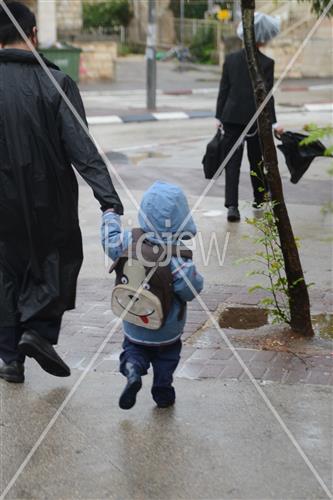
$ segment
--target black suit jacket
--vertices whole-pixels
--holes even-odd
[[[223,71],[217,103],[216,118],[223,123],[230,123],[244,125],[248,123],[256,111],[256,107],[253,89],[247,64],[245,49],[227,55],[223,67]],[[259,63],[266,85],[266,90],[270,91],[274,84],[274,60],[268,57],[259,51],[258,53]],[[277,122],[275,112],[274,99],[272,98],[269,103],[272,124]]]

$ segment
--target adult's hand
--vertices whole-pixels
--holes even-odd
[[[220,120],[216,120],[216,128],[219,128],[223,129],[223,126]]]
[[[274,127],[274,134],[277,139],[280,139],[281,136],[284,132],[284,128],[281,126],[277,124],[278,125]]]

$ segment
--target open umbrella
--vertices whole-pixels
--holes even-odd
[[[256,42],[264,44],[268,42],[280,33],[280,19],[277,17],[273,17],[260,12],[255,12],[254,19],[254,24],[255,36]],[[241,22],[238,26],[237,30],[237,34],[239,38],[243,40],[243,23]]]
[[[309,136],[302,134],[288,131],[283,133],[280,137],[282,144],[277,146],[281,150],[285,157],[287,166],[291,174],[291,182],[295,184],[297,183],[308,169],[314,158],[324,156],[326,148],[319,140],[307,145],[301,145],[300,143]]]

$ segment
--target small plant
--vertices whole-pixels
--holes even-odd
[[[246,222],[252,226],[257,230],[257,234],[252,238],[255,244],[260,245],[261,249],[257,250],[253,257],[249,257],[246,262],[258,263],[260,267],[247,273],[247,276],[263,276],[269,281],[267,285],[257,284],[249,288],[250,294],[256,290],[263,290],[269,292],[269,296],[262,299],[260,303],[268,309],[272,317],[273,323],[277,323],[284,322],[290,324],[289,295],[288,284],[284,269],[284,260],[280,245],[276,222],[273,210],[274,205],[273,202],[267,201],[263,205],[263,211],[260,218],[247,218]]]
[[[288,281],[285,272],[285,266],[277,226],[277,221],[274,212],[274,208],[277,202],[272,202],[266,193],[260,217],[247,218],[246,222],[256,229],[256,233],[253,237],[247,236],[257,245],[262,247],[256,251],[254,255],[245,259],[242,259],[238,262],[254,263],[259,266],[257,269],[247,272],[247,276],[257,276],[264,277],[267,281],[267,285],[259,284],[252,286],[248,289],[249,293],[259,290],[267,291],[270,295],[260,300],[260,304],[267,308],[272,319],[272,324],[283,323],[291,324],[290,303],[290,291],[288,285]],[[258,177],[257,173],[252,171],[250,175]],[[265,188],[260,186],[259,191],[265,192]],[[292,286],[296,286],[298,282],[294,282]],[[261,179],[263,186],[265,181]]]

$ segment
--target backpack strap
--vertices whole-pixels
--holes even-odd
[[[142,237],[145,233],[141,228],[135,228],[133,229],[132,230],[132,243],[137,243]]]
[[[180,298],[178,294],[174,293],[173,294],[174,298],[177,300],[180,306],[178,317],[177,316],[178,321],[182,321],[184,318],[186,310],[187,304]]]
[[[173,257],[180,257],[186,259],[192,259],[193,257],[193,253],[191,250],[184,246],[173,245],[172,248],[172,253],[171,253]]]

